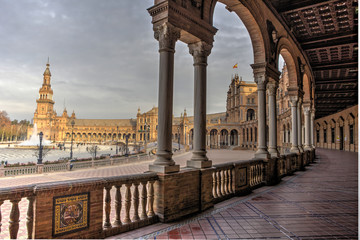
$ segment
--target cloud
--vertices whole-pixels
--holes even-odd
[[[12,119],[31,119],[36,106],[36,99],[41,85],[47,57],[50,56],[52,78],[51,82],[54,92],[55,108],[58,114],[62,113],[64,98],[69,112],[74,110],[78,118],[135,118],[139,105],[142,111],[146,111],[157,105],[159,60],[158,43],[153,36],[151,18],[146,9],[151,6],[151,2],[140,0],[109,0],[105,1],[91,0],[20,0],[14,1],[0,0],[0,22],[4,23],[0,27],[0,47],[2,54],[0,61],[0,109],[6,110]],[[247,80],[252,80],[252,71],[250,67],[252,60],[252,49],[248,33],[237,16],[220,7],[216,6],[214,24],[219,30],[215,37],[214,46],[208,60],[208,84],[207,88],[208,112],[225,112],[226,94],[231,76],[235,71],[231,68],[236,62],[240,63],[237,72]],[[177,42],[176,47],[174,77],[174,115],[178,116],[186,106],[189,114],[193,112],[193,60],[185,44]]]

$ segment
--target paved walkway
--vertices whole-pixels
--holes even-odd
[[[347,152],[331,150],[317,149],[317,163],[308,166],[304,172],[298,172],[291,176],[285,177],[279,185],[259,188],[249,195],[241,197],[236,197],[218,204],[214,208],[194,217],[178,222],[167,224],[160,223],[112,237],[112,238],[131,239],[135,238],[150,239],[358,239],[358,154]]]

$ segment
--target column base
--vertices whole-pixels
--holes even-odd
[[[270,157],[270,155],[268,151],[264,149],[258,149],[256,153],[255,154],[255,158],[260,159],[269,159]]]
[[[304,151],[311,151],[312,149],[312,147],[310,146],[305,146],[304,149]]]
[[[149,165],[149,171],[161,173],[167,174],[170,173],[179,172],[180,170],[180,165],[174,165],[170,166],[166,165]]]
[[[300,153],[300,151],[298,147],[291,147],[290,152],[293,153]]]
[[[304,150],[302,146],[298,146],[299,150],[299,152],[304,152]]]
[[[271,148],[272,149],[268,149],[270,150],[268,151],[271,157],[279,157],[280,155],[280,154],[277,149]]]
[[[200,161],[196,160],[188,160],[187,163],[187,167],[192,168],[197,168],[199,169],[204,168],[208,168],[212,167],[212,161],[210,160],[205,160],[207,161],[203,160]]]

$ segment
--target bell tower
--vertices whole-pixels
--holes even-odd
[[[42,131],[46,139],[51,140],[51,130],[55,122],[56,114],[54,110],[53,91],[51,88],[51,74],[50,69],[49,58],[48,60],[45,71],[43,75],[43,82],[42,86],[39,91],[39,96],[37,100],[37,107],[34,114],[34,124],[37,124],[38,132]]]

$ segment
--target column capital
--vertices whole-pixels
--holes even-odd
[[[180,29],[179,29],[175,27],[171,24],[167,22],[161,25],[156,27],[154,30],[154,36],[159,42],[159,51],[170,51],[175,52],[175,45],[176,41],[180,38]]]
[[[272,81],[268,83],[267,86],[268,91],[269,95],[274,95],[272,96],[276,95],[276,92],[279,86],[280,85],[276,82]]]
[[[298,96],[290,96],[290,102],[292,107],[296,107],[298,102]]]
[[[310,113],[310,106],[308,106],[304,105],[303,108],[304,113],[305,115],[309,115]]]
[[[266,91],[264,90],[266,90],[266,86],[268,82],[268,80],[265,73],[265,69],[264,72],[258,72],[254,73],[254,78],[257,85],[258,90]]]
[[[194,60],[194,65],[203,64],[207,65],[207,57],[210,55],[212,47],[213,47],[212,45],[207,43],[203,41],[199,41],[199,42],[188,44],[189,49],[189,53],[193,56]]]

